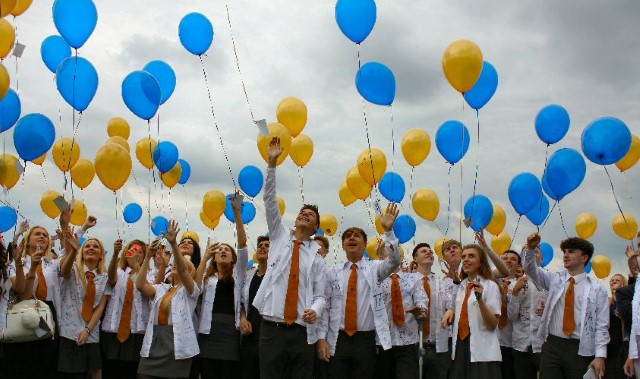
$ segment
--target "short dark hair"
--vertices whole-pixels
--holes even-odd
[[[320,223],[320,216],[318,208],[318,206],[313,204],[303,204],[299,212],[299,213],[303,211],[304,210],[308,209],[314,212],[316,216],[317,220],[317,226],[319,229]]]
[[[567,249],[572,249],[581,250],[583,254],[588,256],[588,259],[586,263],[588,263],[593,255],[594,248],[592,243],[584,239],[577,237],[571,237],[566,239],[561,242],[560,247],[563,252]]]
[[[518,260],[518,265],[520,265],[521,267],[522,264],[520,255],[515,251],[513,250],[508,250],[504,252],[503,255],[509,254],[513,254],[517,256]]]
[[[412,257],[415,258],[418,252],[418,250],[424,247],[431,248],[431,246],[427,243],[424,242],[417,244],[414,248],[412,252]]]
[[[269,236],[262,235],[257,237],[257,245],[265,241],[270,241],[270,240]]]
[[[329,242],[328,238],[322,235],[315,235],[314,237],[314,241],[319,242],[325,249],[329,249]]]
[[[346,238],[346,237],[351,235],[354,233],[358,233],[362,234],[366,242],[367,240],[367,236],[364,230],[358,227],[351,227],[347,229],[342,233],[341,240],[343,243]]]

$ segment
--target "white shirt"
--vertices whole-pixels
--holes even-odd
[[[61,303],[60,292],[60,283],[59,279],[60,267],[60,258],[50,259],[44,257],[41,261],[43,273],[47,286],[47,301],[52,301],[57,314]],[[22,257],[23,267],[23,272],[25,276],[28,274],[32,263],[31,256],[27,255]],[[11,262],[9,269],[9,275],[10,279],[14,279],[16,275],[16,269],[15,262]],[[33,292],[35,293],[39,282],[39,278],[36,272],[33,284]]]
[[[131,323],[130,327],[131,333],[138,334],[144,334],[148,321],[150,310],[150,303],[137,288],[135,284],[137,274],[130,276],[131,272],[131,268],[127,267],[125,271],[117,267],[117,281],[113,290],[112,296],[106,308],[102,326],[103,331],[111,333],[118,333],[123,308],[126,295],[129,277],[133,282],[133,304],[131,312]]]
[[[8,304],[11,287],[11,281],[8,277],[7,279],[0,283],[0,315],[4,316],[0,318],[0,335],[2,337],[3,331],[6,327],[6,315],[8,311]]]
[[[640,284],[639,286],[636,277],[636,283],[634,286],[634,292],[632,300],[632,324],[630,333],[629,350],[629,358],[638,360],[639,356],[639,350],[638,345],[640,345],[640,338],[637,337],[640,335]]]
[[[418,273],[410,273],[398,272],[397,274],[402,293],[402,301],[405,314],[405,321],[403,325],[399,326],[394,322],[392,304],[392,290],[393,274],[385,279],[382,284],[382,288],[387,311],[390,333],[393,346],[404,346],[419,343],[419,326],[418,322],[412,313],[406,311],[416,306],[426,309],[428,305],[427,295],[424,289],[423,282],[423,275]]]
[[[448,297],[446,291],[443,279],[437,276],[433,272],[428,275],[431,295],[428,305],[430,310],[430,332],[429,336],[424,336],[424,341],[435,342],[436,346],[436,353],[448,352],[448,342],[450,335],[450,327],[442,328],[441,321],[446,310],[446,302]]]
[[[499,340],[500,346],[511,348],[512,346],[512,341],[513,327],[512,323],[508,318],[508,314],[502,315],[501,313],[501,317],[503,316],[507,318],[507,322],[504,328],[500,329],[498,326],[499,336]],[[507,304],[505,309],[509,309],[508,308],[509,295],[511,294],[517,280],[514,276],[514,278],[505,278],[500,280],[499,282],[502,287],[504,285],[504,281],[508,280],[510,283],[508,287],[507,296]],[[502,310],[502,303],[501,305],[501,312]],[[502,295],[501,298],[502,301]]]
[[[548,292],[537,287],[530,279],[526,286],[521,289],[517,296],[511,294],[509,299],[508,308],[508,316],[510,321],[513,325],[512,344],[513,349],[522,352],[527,352],[530,346],[532,349],[533,353],[540,353],[543,341],[536,335],[542,319],[542,313],[537,310],[543,309]]]
[[[587,274],[583,272],[584,273],[574,276],[575,283],[574,286],[574,317],[576,325],[576,329],[570,337],[566,335],[563,330],[563,325],[566,291],[569,287],[571,275],[568,275],[563,279],[564,283],[564,290],[552,312],[549,325],[549,333],[557,337],[563,338],[580,339],[580,331],[582,324],[581,318],[583,302],[584,291],[586,283],[585,279]]]
[[[491,329],[487,328],[481,313],[478,302],[472,289],[467,304],[470,333],[470,346],[471,362],[485,362],[502,361],[501,352],[498,339],[498,328]],[[500,315],[501,307],[501,295],[500,290],[497,284],[491,280],[485,279],[478,276],[477,278],[484,288],[482,298],[488,308],[495,315]],[[455,355],[459,321],[469,279],[465,278],[459,286],[456,298],[455,318],[453,328],[452,359],[455,359]]]
[[[286,230],[282,223],[276,195],[276,187],[275,168],[268,168],[266,178],[264,193],[264,199],[266,215],[270,239],[270,248],[267,272],[253,302],[256,308],[265,319],[278,322],[284,322],[284,308],[288,287],[294,241],[293,232]],[[311,241],[305,241],[300,245],[299,256],[298,311],[298,316],[295,322],[307,328],[307,340],[309,344],[317,342],[317,324],[307,324],[301,319],[305,309],[311,309],[315,311],[317,318],[321,317],[325,304],[325,282],[324,259],[316,252],[321,248],[318,243]]]
[[[63,337],[75,341],[83,329],[87,327],[87,323],[82,316],[82,311],[85,295],[85,287],[79,277],[77,264],[74,261],[70,277],[60,277],[61,302],[61,306],[58,310],[58,318],[60,334]],[[96,294],[93,307],[95,311],[103,296],[111,296],[111,290],[107,289],[108,275],[99,273],[93,269]],[[91,332],[88,339],[87,343],[99,343],[100,321],[98,323]],[[86,267],[83,273],[84,276],[89,271]]]

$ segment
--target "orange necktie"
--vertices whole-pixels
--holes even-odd
[[[290,325],[294,323],[298,316],[298,300],[299,278],[299,265],[300,247],[301,241],[294,240],[294,247],[291,261],[291,265],[288,283],[287,293],[285,301],[284,316],[286,323]]]
[[[572,276],[569,280],[569,285],[566,291],[565,300],[565,304],[563,322],[563,331],[567,336],[571,336],[576,329],[576,325],[574,315],[574,295],[575,297],[574,288],[575,280]]]
[[[391,274],[392,282],[391,287],[392,309],[393,319],[396,324],[400,327],[402,327],[405,321],[404,310],[402,300],[402,292],[397,273]]]
[[[48,293],[46,280],[44,276],[43,271],[42,263],[41,261],[36,270],[38,279],[38,283],[36,291],[36,298],[42,301],[46,301]]]
[[[82,310],[82,318],[88,323],[91,319],[93,312],[96,294],[96,289],[94,281],[95,275],[93,272],[87,272],[86,275],[87,280],[87,284],[85,294]]]
[[[469,320],[468,315],[468,301],[471,291],[473,287],[473,283],[468,283],[464,300],[463,301],[459,322],[459,338],[464,341],[470,334]]]
[[[120,342],[124,343],[129,337],[131,328],[132,309],[134,297],[133,294],[133,281],[130,277],[134,274],[132,270],[127,280],[127,288],[125,296],[120,320],[117,337]]]
[[[352,336],[357,330],[357,278],[358,280],[357,271],[357,265],[352,263],[351,268],[351,272],[348,283],[347,292],[345,312],[345,331],[347,335]]]
[[[423,286],[428,298],[428,303],[427,314],[423,328],[424,334],[427,338],[430,336],[430,319],[431,297],[431,289],[428,276],[424,276],[424,282]]]
[[[166,311],[167,309],[171,310],[171,306],[166,304],[172,301],[172,295],[175,291],[177,287],[172,287],[163,297],[159,306],[158,321],[158,325],[168,325],[169,319],[169,312]]]
[[[503,329],[507,324],[507,301],[502,301],[501,308],[501,314],[500,316],[498,325],[499,329]],[[505,293],[508,293],[508,289],[511,282],[508,280],[504,280],[503,282],[503,286]]]

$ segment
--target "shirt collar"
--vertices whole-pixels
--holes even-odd
[[[354,263],[348,260],[344,262],[343,267],[343,268],[348,269],[350,269],[350,267]],[[364,256],[362,259],[355,263],[358,268],[359,269],[361,269],[363,267],[364,261]]]
[[[583,272],[583,273],[573,276],[574,279],[576,284],[578,284],[587,278],[587,276],[586,272]],[[572,276],[567,273],[567,276],[566,281],[570,281],[569,280]]]

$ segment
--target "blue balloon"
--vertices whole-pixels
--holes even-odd
[[[379,105],[391,105],[394,101],[396,90],[396,83],[394,75],[390,68],[383,64],[378,62],[369,62],[362,66],[359,70],[356,76],[356,87],[361,96],[370,102]]]
[[[561,140],[568,132],[570,124],[570,117],[566,109],[559,105],[553,104],[547,106],[540,110],[535,119],[535,127],[538,137],[544,142],[548,144],[553,144]]]
[[[355,43],[359,44],[365,40],[371,32],[376,22],[377,13],[375,1],[371,0],[338,0],[335,10],[335,15],[336,21],[340,29],[345,36]]]
[[[559,200],[579,187],[583,180],[586,174],[586,162],[580,153],[573,149],[568,148],[564,148],[557,151],[550,157],[545,174],[549,189],[555,196],[550,196],[554,199]]]
[[[416,224],[414,220],[411,216],[407,215],[400,215],[396,220],[393,227],[393,230],[400,243],[404,243],[410,240],[415,234],[416,228]]]
[[[225,217],[232,223],[235,223],[235,216],[233,210],[233,208],[231,202],[232,197],[233,198],[234,194],[227,194],[226,197],[226,204],[224,212]]]
[[[179,184],[183,185],[187,183],[190,177],[191,173],[191,167],[189,163],[186,160],[182,159],[178,159],[181,165],[182,171],[181,176],[179,180]]]
[[[80,112],[84,111],[89,105],[97,92],[99,80],[97,71],[93,65],[87,60],[81,57],[70,57],[62,61],[58,67],[56,74],[56,80],[57,88],[64,100],[75,109]]]
[[[552,246],[548,243],[547,242],[544,242],[540,243],[539,247],[541,251],[543,259],[540,265],[541,267],[545,267],[553,260],[554,254],[554,250]]]
[[[477,194],[468,199],[464,207],[464,218],[471,217],[471,222],[470,226],[474,231],[479,232],[487,226],[491,221],[494,212],[492,203],[486,196]]]
[[[252,258],[250,261],[249,259],[248,265],[248,269],[249,269],[253,268],[254,264],[254,260]]]
[[[498,74],[494,66],[488,62],[484,60],[483,68],[480,76],[474,87],[463,95],[467,103],[474,109],[478,110],[488,103],[495,93],[498,85]]]
[[[239,185],[242,190],[245,194],[250,197],[254,197],[259,194],[263,186],[263,175],[260,169],[254,166],[249,165],[244,167],[240,172],[238,178]]]
[[[323,236],[326,234],[321,230],[323,229],[318,228],[318,229],[315,233],[316,237],[318,235]]]
[[[557,201],[561,200],[561,197],[557,196],[550,188],[548,183],[548,179],[546,173],[546,171],[542,178],[541,182],[544,193],[550,198]]]
[[[526,216],[534,225],[539,226],[543,224],[547,217],[549,213],[550,207],[549,201],[546,196],[542,194],[539,201],[538,205],[534,206],[534,208],[527,213]]]
[[[241,212],[242,219],[244,224],[249,224],[255,218],[256,214],[256,209],[254,205],[250,202],[244,200]]]
[[[160,60],[156,60],[148,63],[143,69],[153,75],[159,83],[161,91],[161,99],[160,104],[164,104],[170,97],[174,91],[176,86],[176,76],[174,71],[170,65]]]
[[[199,13],[190,13],[184,16],[179,25],[179,38],[181,43],[186,50],[195,55],[202,55],[207,51],[212,43],[214,32],[212,24],[207,18],[207,17]]]
[[[590,274],[592,270],[592,263],[590,260],[585,267],[585,272],[588,274]]]
[[[158,216],[152,219],[151,228],[152,233],[156,236],[162,236],[163,234],[168,232],[169,225],[169,221],[164,217],[162,216]]]
[[[632,137],[630,130],[625,123],[618,119],[613,117],[604,117],[593,121],[586,127],[582,134],[581,141],[582,150],[585,156],[591,161],[600,165],[609,165],[617,162],[625,156],[631,147]]]
[[[542,195],[542,187],[538,178],[533,174],[525,172],[515,176],[510,183],[508,191],[509,200],[516,211],[519,215],[524,215],[531,211],[537,204],[538,206]]]
[[[155,116],[161,103],[162,98],[160,85],[157,79],[151,74],[145,71],[134,71],[125,78],[122,84],[122,97],[127,107],[137,116],[145,120],[149,120]]]
[[[53,5],[53,18],[55,26],[60,34],[70,46],[77,49],[83,46],[95,29],[97,22],[97,10],[95,4],[90,0],[56,0]]]
[[[21,159],[26,161],[30,161],[40,157],[52,147],[55,139],[55,128],[52,122],[44,115],[37,113],[33,113],[25,116],[20,119],[14,131],[14,145]]]
[[[404,181],[401,176],[394,172],[388,172],[384,174],[384,175],[379,184],[379,189],[381,193],[388,201],[393,202],[400,203],[405,195],[405,185]]]
[[[83,246],[84,244],[87,240],[87,238],[85,237],[81,237],[83,238],[80,238],[79,242],[80,246]]]
[[[135,203],[129,203],[124,209],[123,214],[125,222],[129,223],[129,224],[137,222],[141,217],[143,213],[143,209],[142,208],[139,204]]]
[[[452,165],[456,163],[464,157],[469,147],[470,139],[470,135],[465,125],[459,121],[453,120],[449,120],[440,126],[436,134],[436,146],[441,155]]]
[[[178,149],[172,142],[168,141],[161,141],[157,146],[153,153],[153,159],[156,166],[161,173],[165,173],[171,170],[175,165],[178,161],[179,153]]]
[[[43,40],[41,47],[41,56],[44,63],[51,72],[55,74],[61,62],[70,57],[72,53],[69,45],[62,36],[52,35]]]
[[[12,208],[7,206],[2,206],[0,209],[0,232],[5,233],[14,227],[17,221],[17,215],[16,211]]]
[[[13,89],[9,89],[9,90],[5,96],[0,102],[0,133],[5,131],[13,127],[18,120],[20,116],[21,112],[21,103],[20,99],[18,95]]]

